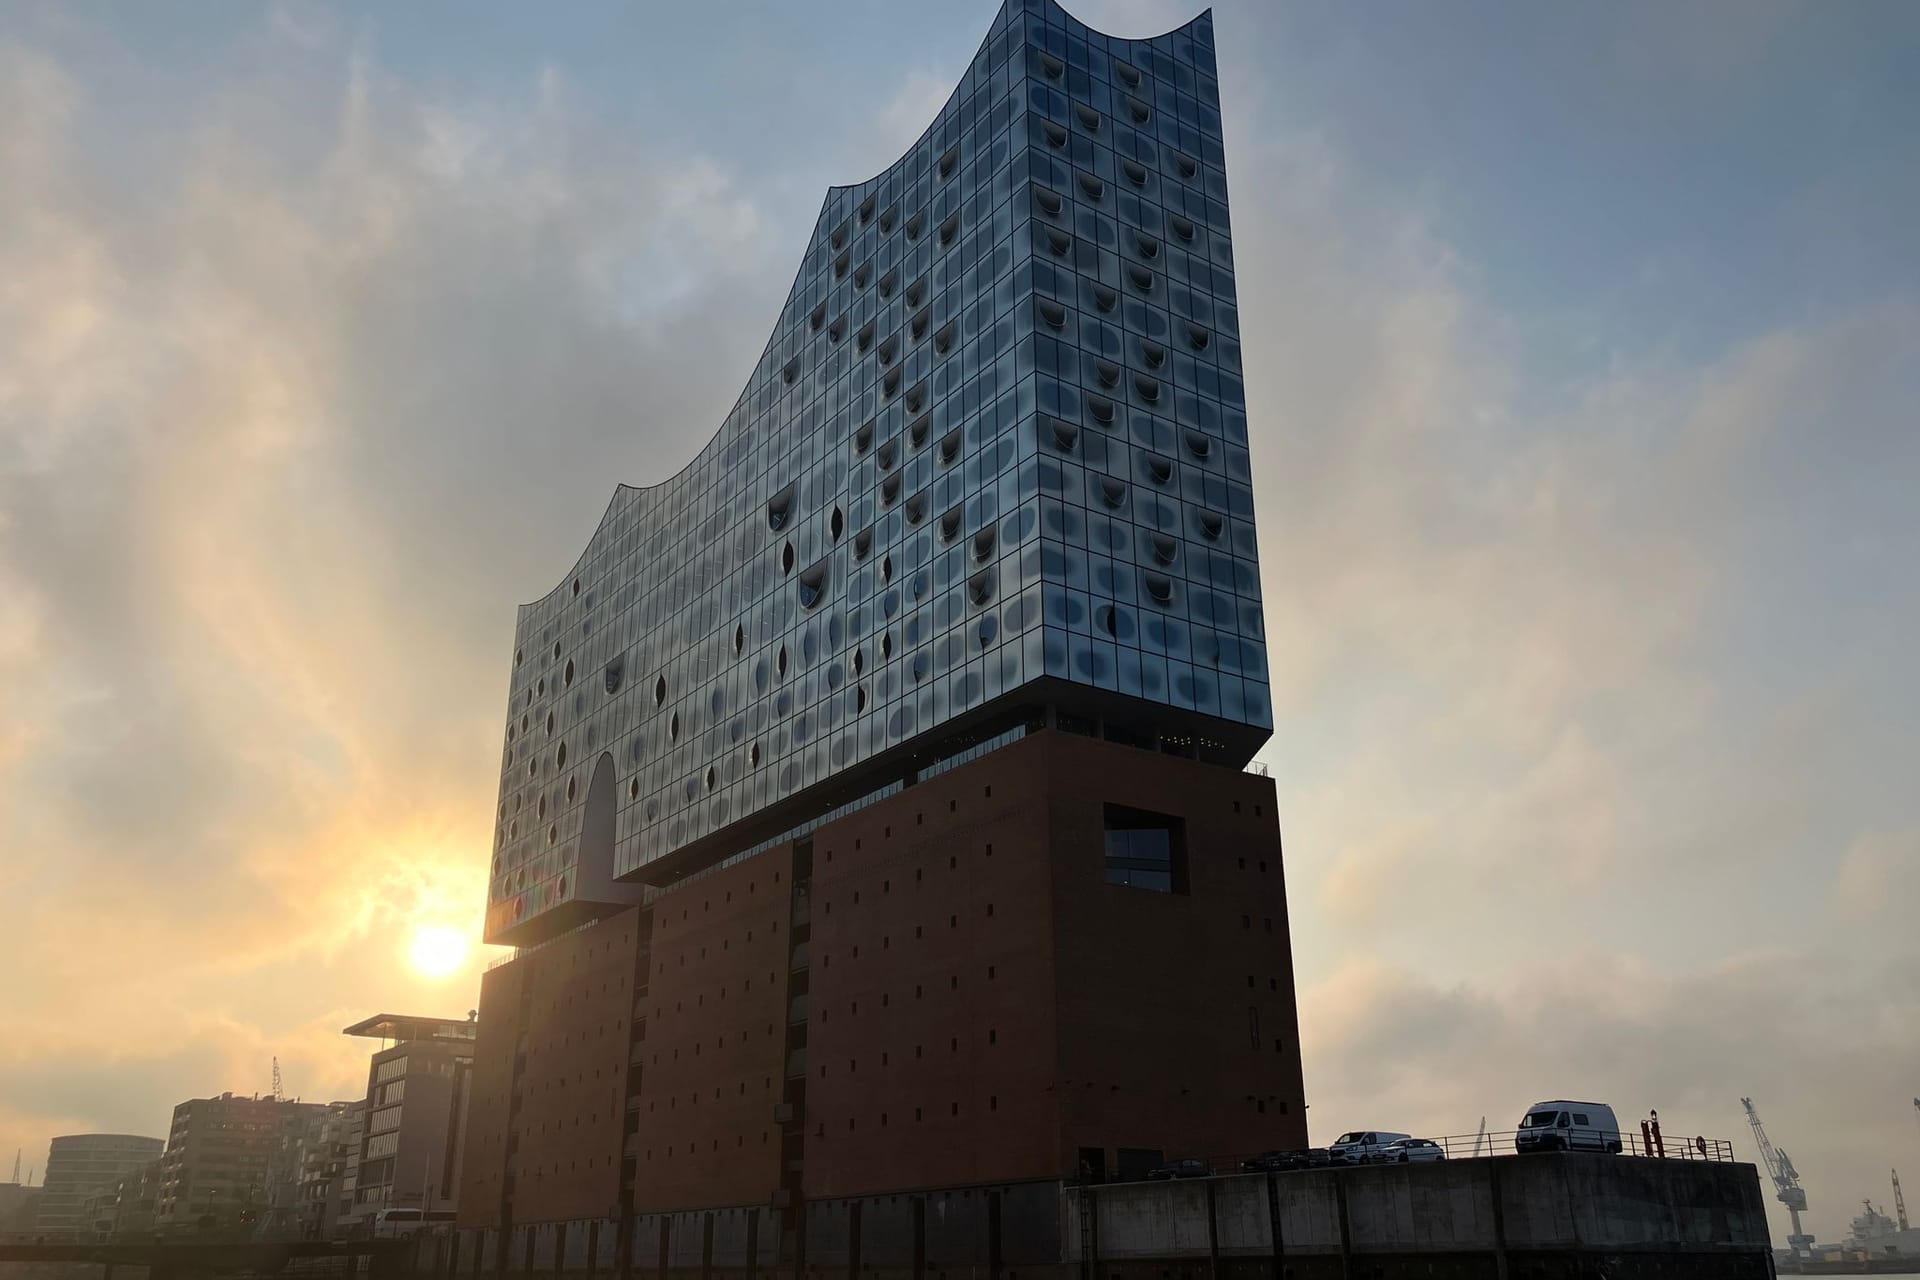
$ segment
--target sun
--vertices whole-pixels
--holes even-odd
[[[448,977],[465,963],[469,949],[468,938],[458,930],[446,926],[426,925],[415,929],[410,948],[410,961],[414,968],[423,975],[436,978]]]

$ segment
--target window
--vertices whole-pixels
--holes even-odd
[[[1105,809],[1105,876],[1107,883],[1164,892],[1185,894],[1188,890],[1183,819],[1109,804]]]

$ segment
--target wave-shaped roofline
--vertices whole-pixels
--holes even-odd
[[[829,185],[788,289],[762,351],[752,364],[748,380],[711,435],[679,468],[660,480],[641,486],[618,481],[611,499],[575,561],[547,593],[518,607],[516,617],[541,607],[560,594],[576,579],[627,494],[629,502],[643,500],[650,493],[671,486],[704,460],[708,452],[718,447],[727,426],[751,393],[755,375],[764,364],[783,330],[783,321],[796,299],[812,250],[825,230],[829,212],[840,194],[861,191],[885,180],[899,169],[932,136],[957,102],[965,83],[964,74],[928,124],[895,159],[867,179],[855,183]],[[1211,17],[1212,6],[1205,7],[1185,22],[1154,35],[1135,37],[1119,36],[1094,28],[1068,11],[1058,0],[1039,1],[1083,30],[1131,45],[1162,43],[1199,25]],[[1002,0],[967,66],[979,58],[1007,13],[1020,0]]]

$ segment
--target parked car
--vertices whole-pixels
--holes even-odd
[[[1331,1161],[1326,1148],[1310,1148],[1297,1150],[1271,1151],[1243,1160],[1240,1166],[1242,1172],[1292,1171],[1313,1168],[1326,1167]]]
[[[1394,1141],[1381,1150],[1375,1158],[1377,1163],[1411,1163],[1440,1161],[1446,1159],[1446,1151],[1440,1144],[1430,1139],[1412,1137]]]
[[[1169,1161],[1150,1170],[1146,1176],[1148,1180],[1160,1180],[1210,1177],[1213,1171],[1204,1161],[1189,1158]]]
[[[1530,1107],[1520,1123],[1515,1142],[1519,1152],[1560,1151],[1586,1151],[1618,1154],[1622,1149],[1622,1135],[1613,1109],[1607,1104],[1566,1100],[1552,1100],[1537,1103]]]
[[[1412,1136],[1403,1132],[1381,1131],[1350,1131],[1339,1136],[1327,1150],[1332,1162],[1338,1164],[1362,1164],[1372,1162],[1379,1152],[1392,1143]]]
[[[423,1211],[416,1208],[386,1208],[378,1211],[371,1220],[370,1233],[374,1239],[386,1239],[411,1234],[424,1226]]]
[[[370,1221],[370,1236],[375,1239],[391,1239],[410,1235],[426,1226],[452,1223],[458,1215],[452,1210],[434,1210],[426,1212],[416,1208],[387,1208],[379,1211]]]

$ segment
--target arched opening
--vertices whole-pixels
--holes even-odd
[[[610,883],[613,876],[615,817],[618,800],[614,758],[604,751],[595,762],[584,805],[578,853],[578,870],[574,879],[582,888]]]

